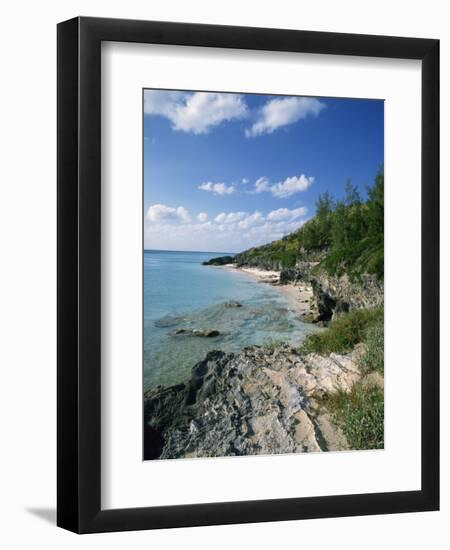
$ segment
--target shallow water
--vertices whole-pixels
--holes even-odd
[[[224,253],[145,251],[144,256],[144,390],[159,384],[169,385],[185,381],[189,378],[192,367],[205,356],[208,351],[218,349],[228,352],[236,352],[248,345],[260,345],[275,341],[285,341],[294,344],[300,344],[307,334],[315,330],[314,326],[300,321],[287,297],[274,287],[259,282],[245,273],[201,265],[202,262]],[[190,334],[173,334],[179,329],[208,331],[217,330],[221,334],[216,337],[201,337]],[[230,307],[230,301],[238,301],[243,307]]]

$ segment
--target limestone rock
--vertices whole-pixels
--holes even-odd
[[[339,277],[331,275],[322,270],[311,279],[314,295],[314,307],[318,320],[328,321],[344,313],[354,309],[371,308],[384,304],[384,285],[382,280],[378,279],[375,275],[367,274],[362,274],[359,281],[352,281],[346,273]]]
[[[193,368],[190,382],[167,388],[158,387],[145,393],[144,420],[159,448],[148,458],[170,458],[314,452],[347,447],[344,436],[333,429],[331,419],[318,415],[314,400],[325,393],[339,390],[348,391],[361,376],[356,363],[358,350],[348,355],[331,354],[328,358],[313,354],[302,356],[286,344],[271,350],[254,346],[247,348],[235,355],[217,351],[211,352]]]

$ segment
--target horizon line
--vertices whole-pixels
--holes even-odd
[[[239,253],[237,252],[214,251],[189,250],[185,250],[167,249],[145,248],[144,247],[144,252],[183,252],[200,253],[215,254],[234,255]]]

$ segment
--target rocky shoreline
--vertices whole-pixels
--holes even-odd
[[[321,396],[338,391],[349,392],[354,384],[365,379],[357,364],[364,348],[358,345],[352,353],[344,355],[335,354],[325,357],[315,354],[302,355],[289,345],[279,345],[272,349],[254,346],[246,348],[237,354],[227,354],[221,351],[209,352],[205,359],[193,367],[191,379],[186,383],[168,387],[157,386],[144,394],[145,459],[159,459],[333,451],[349,449],[345,436],[329,415],[319,404]]]
[[[205,358],[194,366],[188,382],[168,387],[158,386],[144,393],[144,459],[185,458],[334,451],[348,450],[350,447],[342,431],[326,408],[321,405],[322,398],[338,392],[349,394],[355,384],[383,386],[383,377],[375,373],[369,375],[359,369],[360,360],[365,349],[363,344],[358,344],[351,353],[323,356],[316,353],[303,354],[285,343],[269,346],[250,346],[235,354],[216,350],[209,352]],[[238,270],[256,278],[263,283],[274,285],[291,298],[291,302],[300,319],[324,326],[341,315],[356,309],[374,308],[383,304],[383,281],[371,275],[363,275],[357,283],[345,275],[337,276],[315,269],[319,262],[297,261],[294,267],[277,269],[277,265],[248,265],[241,259],[227,257],[213,259],[205,264],[222,269]],[[193,332],[191,336],[216,337],[216,331]],[[182,328],[173,334],[185,334]],[[233,307],[241,306],[233,302]]]
[[[297,261],[294,267],[286,268],[274,263],[264,264],[258,263],[252,264],[238,254],[230,264],[230,256],[215,258],[204,264],[229,269],[235,269],[253,276],[262,282],[277,286],[293,300],[294,307],[298,310],[301,317],[305,322],[312,322],[324,326],[341,314],[346,313],[354,309],[371,308],[383,305],[384,301],[384,283],[376,275],[368,274],[363,274],[358,281],[354,281],[346,274],[338,276],[329,274],[323,270],[317,270],[318,261]]]

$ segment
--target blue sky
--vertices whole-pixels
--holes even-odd
[[[319,98],[286,96],[144,90],[144,248],[149,249],[236,252],[280,238],[296,229],[313,216],[318,195],[328,190],[336,198],[342,197],[346,179],[358,186],[363,198],[384,158],[384,102],[379,100]]]

